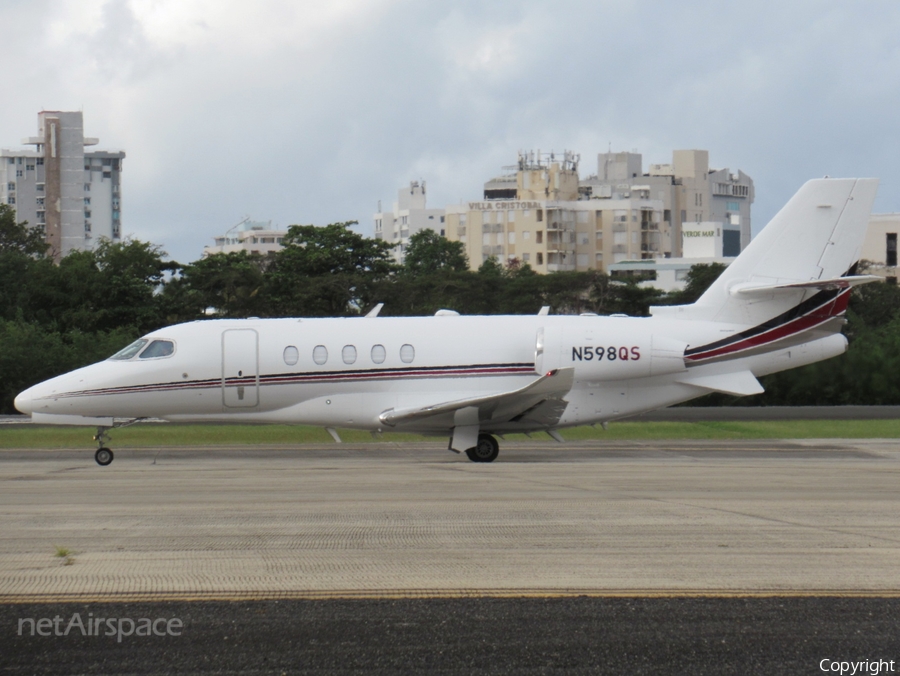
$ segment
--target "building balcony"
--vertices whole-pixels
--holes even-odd
[[[548,230],[553,231],[575,231],[575,222],[552,220],[554,221],[548,221],[546,226]]]
[[[749,197],[749,186],[735,183],[714,183],[712,189],[713,196],[718,196],[744,198]]]
[[[575,263],[548,263],[547,268],[548,272],[567,271],[575,271]]]
[[[549,252],[570,253],[575,251],[575,243],[548,242],[545,249]]]

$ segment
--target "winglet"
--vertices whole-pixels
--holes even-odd
[[[377,317],[384,305],[384,303],[379,303],[364,316],[367,318],[373,318]]]

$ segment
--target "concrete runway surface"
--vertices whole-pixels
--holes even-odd
[[[65,662],[74,673],[166,673],[182,667],[204,673],[413,673],[781,673],[822,673],[812,659],[900,659],[900,508],[900,443],[896,440],[503,443],[497,463],[478,465],[443,449],[443,443],[304,446],[299,448],[121,450],[107,469],[94,464],[91,450],[0,450],[0,673],[45,673]],[[23,617],[70,616],[75,612],[132,617],[183,617],[184,637],[128,638],[18,636],[15,623]],[[70,550],[69,558],[55,556],[57,546]]]
[[[173,598],[248,598],[423,591],[455,594],[475,592],[708,591],[900,591],[900,444],[894,440],[819,441],[506,443],[494,464],[475,464],[434,444],[325,445],[288,449],[196,449],[120,450],[113,464],[103,469],[93,462],[92,451],[0,451],[0,599]],[[71,549],[70,566],[54,555],[56,546]]]

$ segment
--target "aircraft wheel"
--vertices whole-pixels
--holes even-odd
[[[493,436],[488,434],[481,434],[475,447],[466,450],[466,454],[471,461],[476,462],[492,462],[499,456],[499,444]]]
[[[113,461],[114,457],[112,450],[102,447],[96,451],[95,456],[95,460],[99,466],[107,466]]]

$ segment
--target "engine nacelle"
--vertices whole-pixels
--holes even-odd
[[[670,338],[656,335],[638,335],[633,329],[625,330],[621,327],[587,331],[581,326],[546,326],[537,331],[535,353],[535,368],[537,373],[544,374],[554,369],[574,367],[577,380],[604,381],[646,377],[682,372],[686,370],[684,355],[687,343]]]

